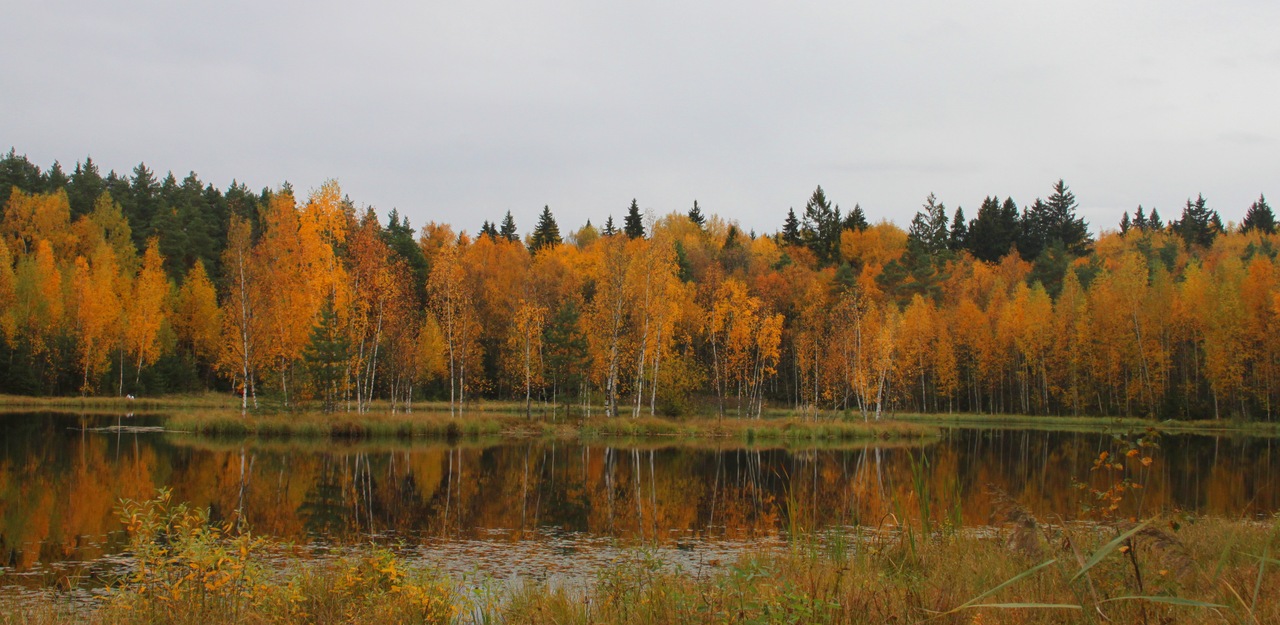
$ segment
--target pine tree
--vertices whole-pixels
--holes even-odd
[[[801,245],[800,223],[795,214],[793,208],[788,210],[788,215],[784,223],[781,236],[781,241],[787,245],[796,246]]]
[[[1061,179],[1053,186],[1053,193],[1045,200],[1037,199],[1032,206],[1024,211],[1020,226],[1019,250],[1025,260],[1035,260],[1042,250],[1057,241],[1061,241],[1065,249],[1073,255],[1078,256],[1084,255],[1092,242],[1086,222],[1075,214],[1077,206],[1074,195]]]
[[[954,253],[967,248],[968,241],[968,230],[962,207],[957,207],[951,227],[949,241],[949,249]]]
[[[1147,217],[1145,216],[1143,207],[1139,205],[1136,210],[1134,220],[1133,218],[1132,227],[1140,231],[1145,233],[1150,226]]]
[[[1147,226],[1149,230],[1157,232],[1164,230],[1165,226],[1160,217],[1157,209],[1153,207],[1147,221]]]
[[[333,411],[336,406],[341,384],[350,355],[350,345],[340,327],[340,323],[333,309],[332,298],[326,300],[320,312],[319,318],[312,330],[309,343],[303,353],[304,364],[312,383],[323,402],[325,411]]]
[[[908,248],[915,244],[918,250],[930,256],[935,256],[950,250],[950,234],[948,230],[946,211],[944,204],[937,202],[935,195],[931,194],[927,197],[922,211],[917,212],[910,225],[908,235]]]
[[[1131,227],[1131,223],[1129,214],[1126,210],[1122,216],[1119,226],[1121,235],[1127,234]]]
[[[510,242],[519,242],[519,237],[514,218],[508,209],[497,235]]]
[[[133,178],[129,182],[128,192],[117,196],[133,229],[134,241],[137,248],[142,249],[151,235],[154,215],[159,211],[159,184],[156,180],[154,174],[143,162],[133,169]]]
[[[1268,235],[1276,233],[1275,215],[1267,203],[1264,196],[1260,195],[1258,201],[1254,202],[1248,210],[1241,224],[1241,232],[1248,232],[1255,229]]]
[[[496,241],[498,236],[499,236],[498,231],[494,224],[485,219],[479,231],[480,236],[487,236],[492,241]]]
[[[569,397],[571,391],[580,391],[588,371],[589,360],[588,341],[581,328],[580,314],[573,299],[567,299],[556,311],[547,324],[543,334],[543,344],[545,349],[546,369],[552,388],[553,398]]]
[[[700,229],[705,225],[705,218],[700,209],[697,200],[695,200],[692,207],[688,212],[688,219]]]
[[[838,206],[833,205],[827,198],[821,186],[818,186],[806,204],[804,215],[801,225],[801,239],[814,253],[820,264],[826,265],[838,260],[841,225],[840,212]]]
[[[86,157],[85,162],[77,164],[70,178],[67,189],[73,219],[91,212],[97,199],[105,191],[105,184],[96,165],[91,158]]]
[[[848,230],[865,231],[869,226],[864,212],[861,208],[859,204],[855,204],[854,208],[848,213],[843,222],[843,229]]]
[[[1007,254],[1015,244],[1018,236],[1018,208],[1010,197],[1002,205],[997,197],[992,196],[984,199],[975,219],[969,222],[967,248],[976,258],[988,262],[997,262]]]
[[[530,245],[530,251],[535,253],[544,248],[551,248],[561,244],[561,238],[557,224],[550,210],[548,205],[544,205],[544,209],[531,236]]]
[[[642,216],[639,209],[637,201],[633,198],[624,221],[624,233],[631,239],[643,238],[645,234]]]
[[[602,235],[607,237],[612,236],[617,233],[611,214],[607,219],[602,231]]]
[[[1208,208],[1202,195],[1198,195],[1194,202],[1188,199],[1181,218],[1171,224],[1172,230],[1180,236],[1188,247],[1196,246],[1207,247],[1211,246],[1215,237],[1223,231],[1221,220],[1216,211]]]

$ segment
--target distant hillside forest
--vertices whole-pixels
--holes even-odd
[[[758,235],[699,208],[657,216],[620,201],[617,215],[562,233],[549,207],[523,234],[508,212],[472,235],[440,222],[413,227],[393,210],[385,218],[348,200],[333,181],[301,197],[288,185],[256,192],[237,182],[221,191],[191,173],[181,179],[138,165],[129,175],[103,174],[89,158],[68,173],[57,163],[43,170],[12,150],[0,162],[0,392],[29,395],[145,395],[213,389],[241,396],[245,407],[306,405],[362,412],[376,399],[403,410],[422,399],[447,400],[459,411],[479,397],[617,416],[714,410],[730,416],[757,417],[767,408],[812,413],[835,411],[872,419],[893,411],[1270,419],[1280,395],[1280,270],[1274,214],[1262,196],[1233,227],[1200,196],[1166,218],[1140,207],[1094,239],[1068,186],[1060,181],[1030,203],[987,197],[969,220],[930,194],[905,230],[890,222],[868,223],[860,206],[844,212],[817,187],[800,211],[780,212],[778,232]]]

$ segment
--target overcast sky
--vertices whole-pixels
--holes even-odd
[[[129,171],[139,162],[181,176],[191,170],[222,189],[235,178],[257,189],[288,181],[303,193],[334,177],[357,204],[406,213],[415,224],[444,220],[471,231],[511,210],[524,233],[547,203],[564,230],[622,215],[632,198],[658,214],[700,206],[761,232],[778,230],[789,206],[799,210],[818,183],[846,210],[858,202],[873,220],[885,217],[905,226],[929,192],[972,217],[985,194],[1011,195],[1020,205],[1045,196],[1059,177],[1074,190],[1091,229],[1114,228],[1123,210],[1156,206],[1166,219],[1177,217],[1186,199],[1201,192],[1226,220],[1238,221],[1258,193],[1280,191],[1280,3],[1248,0],[1073,1],[867,2],[833,1],[465,2],[61,1],[8,3],[0,12],[0,33],[8,58],[0,67],[0,141],[44,167],[58,160],[68,167],[88,154],[106,170]]]

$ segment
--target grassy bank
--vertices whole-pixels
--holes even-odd
[[[937,433],[933,428],[916,424],[888,421],[872,423],[789,419],[752,420],[695,418],[673,419],[652,417],[576,420],[553,422],[496,412],[476,413],[455,417],[440,413],[374,411],[362,414],[306,412],[241,415],[237,410],[178,411],[166,420],[165,429],[207,436],[254,436],[268,438],[318,438],[341,439],[480,437],[484,436],[577,438],[586,441],[659,438],[675,440],[719,439],[746,442],[824,442],[881,439],[914,438]]]
[[[1066,431],[1140,430],[1152,428],[1168,433],[1233,434],[1245,434],[1259,436],[1280,436],[1280,422],[1225,420],[1157,420],[1132,417],[1057,416],[968,414],[924,414],[900,413],[893,416],[894,420],[933,426],[952,427],[1035,429]]]
[[[9,412],[54,411],[115,414],[122,413],[142,413],[169,412],[183,410],[239,409],[239,399],[223,393],[200,393],[138,398],[112,397],[38,397],[15,395],[0,395],[0,413]]]
[[[408,560],[377,546],[338,559],[304,560],[280,558],[287,549],[225,527],[211,526],[202,515],[162,499],[124,507],[136,561],[107,597],[77,604],[57,592],[3,607],[2,623],[76,622],[134,624],[183,623],[649,623],[1280,623],[1280,535],[1275,524],[1215,519],[1183,519],[1176,526],[1165,520],[1140,524],[1043,527],[1014,513],[1004,517],[1011,529],[995,533],[897,531],[863,542],[800,533],[780,552],[746,556],[734,562],[693,571],[672,569],[641,548],[629,553],[580,586],[552,586],[527,579],[516,583],[451,579],[419,560]]]

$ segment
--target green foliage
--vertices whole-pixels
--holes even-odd
[[[821,265],[825,265],[838,261],[840,240],[843,226],[839,207],[828,200],[821,186],[818,186],[806,204],[801,224],[800,237],[801,241],[812,250]]]
[[[637,201],[633,199],[628,209],[624,222],[624,232],[628,238],[632,239],[643,238],[645,235],[645,230],[641,213],[639,209]]]
[[[692,207],[687,214],[689,220],[700,229],[704,227],[706,219],[699,206],[697,200],[695,200]]]
[[[1276,233],[1276,222],[1274,213],[1267,203],[1264,196],[1260,195],[1259,199],[1251,205],[1241,223],[1241,231],[1246,232],[1256,230],[1268,235]]]
[[[1002,205],[997,197],[986,197],[980,207],[976,217],[968,226],[967,247],[976,259],[991,262],[997,262],[1015,246],[1019,235],[1018,208],[1010,197]]]
[[[1023,258],[1030,261],[1036,259],[1045,248],[1058,243],[1072,256],[1081,256],[1088,253],[1092,238],[1088,231],[1087,223],[1076,215],[1077,204],[1074,194],[1068,189],[1063,180],[1058,180],[1047,200],[1037,199],[1032,206],[1025,210],[1021,219],[1018,246]]]
[[[1172,223],[1171,227],[1184,241],[1188,248],[1195,246],[1206,248],[1210,247],[1217,236],[1223,233],[1224,228],[1217,211],[1207,208],[1205,198],[1201,195],[1193,202],[1188,198],[1181,219]]]
[[[530,251],[535,253],[545,248],[555,247],[562,242],[558,226],[547,204],[542,212],[531,236],[530,245]]]

